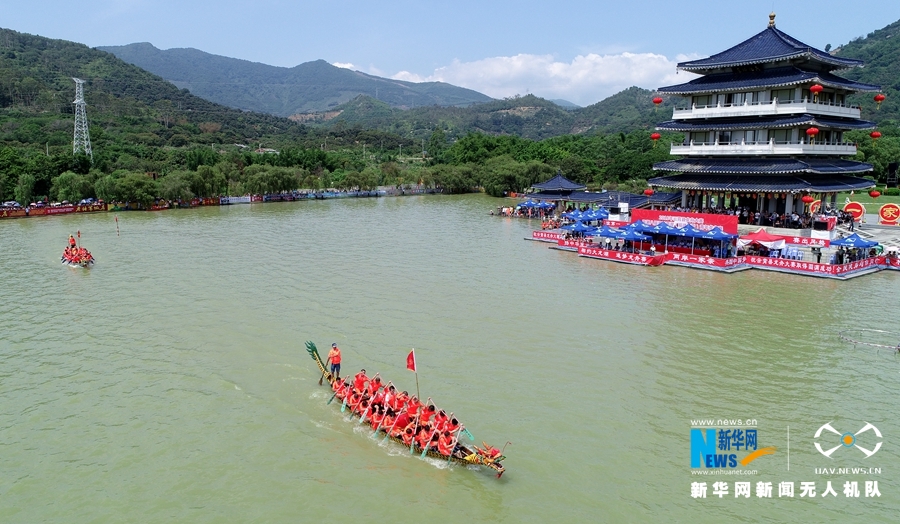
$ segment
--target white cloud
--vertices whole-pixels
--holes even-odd
[[[637,86],[652,90],[662,86],[686,82],[696,76],[682,72],[676,74],[676,62],[660,54],[623,52],[618,54],[589,54],[576,56],[571,62],[556,61],[551,55],[520,54],[507,57],[493,57],[471,62],[454,61],[450,65],[438,68],[431,75],[423,76],[403,70],[391,77],[395,79],[417,82],[428,81],[440,81],[475,90],[496,98],[531,93],[546,99],[565,99],[580,105],[590,105],[631,86]],[[677,61],[688,60],[694,57],[678,56]]]
[[[354,70],[357,68],[354,64],[350,63],[334,62],[332,65],[339,68],[342,68]]]

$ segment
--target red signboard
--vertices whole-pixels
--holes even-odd
[[[900,221],[900,205],[893,203],[888,203],[879,208],[879,223],[883,225],[898,225],[898,221]]]
[[[738,219],[737,215],[693,213],[640,209],[633,209],[632,214],[632,221],[642,220],[646,224],[655,225],[662,221],[672,226],[679,228],[689,224],[700,230],[707,231],[719,226],[725,233],[738,234]]]
[[[717,258],[708,256],[693,254],[673,253],[670,258],[673,262],[679,262],[719,268],[727,268],[744,264],[745,257]]]
[[[555,232],[545,231],[532,231],[532,239],[537,240],[549,242],[558,242],[562,238],[560,234]]]
[[[750,266],[778,268],[792,271],[812,274],[829,275],[842,275],[848,273],[870,268],[874,266],[885,265],[885,257],[875,257],[846,264],[834,265],[767,257],[748,256],[744,257]]]
[[[98,212],[107,210],[107,206],[104,202],[103,204],[79,205],[71,205],[47,207],[39,207],[29,208],[27,212],[24,208],[0,210],[0,218],[9,218],[33,216],[40,216],[66,214],[77,212]]]
[[[588,241],[578,240],[572,240],[558,239],[558,247],[570,248],[574,248],[576,249],[582,247],[597,247],[597,245],[593,243]]]
[[[861,203],[857,202],[849,202],[843,207],[843,211],[851,214],[854,220],[858,222],[862,219],[866,212],[865,207]]]
[[[578,247],[578,254],[585,257],[602,259],[633,264],[656,266],[662,265],[665,261],[668,255],[658,255],[652,256],[639,253],[631,253],[619,251],[602,249],[593,247]]]
[[[605,225],[611,228],[618,228],[623,227],[629,225],[630,222],[626,221],[619,221],[613,220],[605,219],[601,222]]]
[[[805,237],[792,236],[772,235],[775,236],[779,236],[788,244],[800,245],[814,247],[830,247],[830,240],[817,238]]]

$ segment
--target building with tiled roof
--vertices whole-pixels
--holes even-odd
[[[837,192],[873,188],[875,183],[860,176],[873,170],[872,164],[846,159],[855,156],[858,147],[844,138],[845,131],[873,129],[876,124],[861,119],[860,107],[849,104],[848,97],[856,92],[877,92],[881,87],[841,78],[834,71],[863,66],[861,61],[837,57],[803,43],[776,28],[774,12],[765,30],[727,50],[704,59],[679,63],[677,68],[702,76],[683,84],[659,88],[660,93],[683,97],[688,103],[674,110],[672,120],[658,124],[657,130],[684,132],[684,142],[671,145],[671,154],[683,158],[655,164],[653,169],[666,174],[649,180],[651,187],[682,192],[682,207],[705,208],[715,199],[716,206],[740,206],[767,212],[803,212],[802,195],[809,194],[835,207]]]

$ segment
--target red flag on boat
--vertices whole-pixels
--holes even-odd
[[[407,364],[407,368],[412,371],[416,372],[416,363],[415,361],[414,348],[408,355],[406,360]]]

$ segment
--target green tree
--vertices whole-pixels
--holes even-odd
[[[35,182],[34,176],[26,173],[19,176],[14,192],[16,201],[23,205],[27,205],[32,202],[33,196],[33,189]]]
[[[148,208],[158,195],[158,190],[157,183],[150,177],[143,174],[135,173],[131,173],[117,181],[117,193],[120,199],[126,202],[137,203]]]

